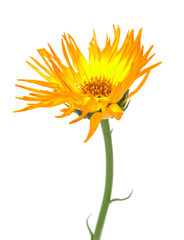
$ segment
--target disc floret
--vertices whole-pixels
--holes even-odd
[[[93,95],[95,97],[99,98],[104,97],[108,97],[112,91],[113,87],[113,85],[111,81],[111,79],[104,77],[106,76],[100,77],[102,76],[93,78],[91,78],[90,81],[84,81],[82,86],[81,88],[84,94],[89,93]]]

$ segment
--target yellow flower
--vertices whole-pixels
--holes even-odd
[[[68,66],[64,65],[50,46],[50,53],[45,48],[37,50],[44,62],[45,66],[40,63],[32,57],[31,58],[39,67],[35,67],[31,62],[27,62],[34,70],[44,78],[44,80],[35,80],[19,79],[17,80],[40,85],[52,89],[51,91],[45,90],[40,90],[20,85],[15,85],[30,91],[29,95],[18,99],[29,101],[28,106],[20,110],[14,111],[17,112],[34,109],[40,107],[51,107],[62,104],[65,104],[67,107],[61,110],[62,116],[55,116],[58,118],[68,116],[74,112],[78,113],[79,117],[69,123],[77,122],[85,117],[90,118],[90,129],[85,142],[94,134],[101,120],[114,117],[119,121],[123,114],[128,99],[138,92],[145,82],[151,70],[162,62],[157,63],[146,68],[143,67],[151,60],[154,55],[148,56],[153,46],[150,47],[146,53],[143,53],[143,46],[141,46],[141,37],[142,30],[141,28],[134,40],[134,29],[128,32],[122,46],[118,48],[120,33],[120,28],[113,25],[114,31],[114,39],[112,43],[107,35],[105,47],[101,51],[98,45],[95,32],[89,46],[89,60],[87,61],[81,52],[73,38],[69,35],[63,34],[62,39],[62,50]],[[136,89],[129,94],[129,90],[132,84],[142,76],[144,77]]]

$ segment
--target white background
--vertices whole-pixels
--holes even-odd
[[[85,120],[72,125],[68,124],[76,115],[63,119],[57,119],[53,116],[60,114],[61,106],[49,109],[38,109],[22,113],[12,114],[13,110],[23,108],[26,103],[13,97],[27,95],[26,90],[19,89],[14,86],[17,78],[42,79],[24,62],[32,56],[40,60],[36,49],[46,47],[49,42],[63,60],[60,41],[62,32],[68,32],[73,36],[85,56],[88,56],[87,48],[95,28],[101,49],[105,42],[106,33],[113,37],[112,24],[119,24],[122,32],[121,44],[128,30],[134,28],[136,33],[143,26],[142,42],[146,49],[154,43],[154,48],[152,52],[156,54],[151,63],[163,61],[162,65],[152,71],[149,78],[144,86],[132,99],[129,107],[120,121],[112,120],[114,152],[114,178],[113,197],[126,197],[133,188],[135,190],[130,200],[113,203],[110,207],[101,240],[132,240],[139,239],[143,240],[184,239],[183,225],[184,221],[184,167],[183,138],[184,134],[183,121],[183,80],[184,52],[183,1],[158,0],[152,1],[141,0],[113,1],[49,1],[35,0],[29,1],[1,1],[0,12],[0,22],[1,26],[0,49],[0,87],[1,120],[0,129],[1,146],[0,155],[0,240],[52,240],[91,239],[84,222],[90,213],[93,213],[89,221],[92,229],[94,229],[103,193],[105,166],[104,145],[100,127],[88,143],[83,142],[89,129],[89,121]]]

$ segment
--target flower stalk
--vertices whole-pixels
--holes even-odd
[[[101,235],[105,221],[109,205],[110,205],[111,201],[111,195],[113,183],[113,151],[112,144],[111,133],[108,119],[106,119],[101,121],[101,125],[104,138],[106,155],[106,173],[105,186],[103,198],[97,222],[94,234],[92,239],[95,240],[100,240]]]
[[[126,200],[130,198],[133,192],[132,190],[128,197],[124,198],[117,198],[111,199],[112,188],[113,184],[113,153],[112,140],[111,136],[112,130],[110,130],[109,121],[108,119],[105,119],[101,121],[101,125],[104,138],[106,157],[106,169],[105,186],[103,198],[98,218],[96,226],[94,233],[92,231],[89,226],[88,222],[89,216],[86,221],[87,227],[91,236],[91,240],[100,240],[103,228],[108,210],[110,204],[113,202]]]

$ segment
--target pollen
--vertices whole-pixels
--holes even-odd
[[[89,93],[90,93],[95,97],[99,98],[104,97],[108,97],[112,91],[113,87],[112,83],[109,78],[103,77],[98,78],[98,77],[93,78],[93,77],[89,80],[91,81],[84,81],[82,86],[81,87],[82,90],[84,94]]]

